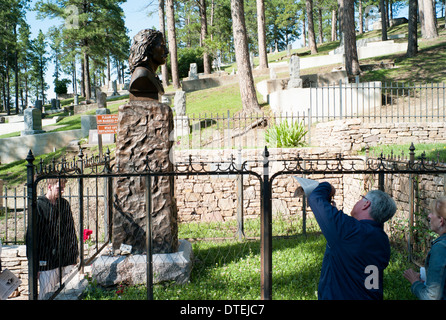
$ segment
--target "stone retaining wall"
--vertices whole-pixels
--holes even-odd
[[[397,123],[368,123],[359,118],[338,120],[317,124],[315,129],[312,133],[312,144],[322,147],[327,147],[336,148],[341,152],[352,152],[360,150],[367,145],[372,146],[380,145],[420,143],[446,142],[446,127],[444,122],[419,122]]]
[[[29,293],[28,288],[28,261],[26,255],[26,245],[17,245],[9,246],[3,245],[1,252],[1,262],[3,270],[8,269],[17,277],[22,281],[19,287],[9,298],[14,298],[18,297],[22,298],[27,299]]]

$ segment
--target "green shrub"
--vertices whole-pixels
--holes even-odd
[[[284,148],[301,147],[305,145],[305,136],[308,131],[306,129],[304,123],[300,122],[294,122],[290,124],[288,121],[284,121],[279,124],[277,124],[269,128],[265,133],[265,137],[267,144],[271,147]]]

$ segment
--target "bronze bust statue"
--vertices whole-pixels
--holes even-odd
[[[130,50],[129,65],[132,76],[129,88],[130,95],[129,97],[130,101],[153,100],[159,101],[161,96],[164,94],[164,89],[160,80],[156,73],[159,66],[166,63],[168,53],[163,34],[157,30],[149,29],[144,29],[135,36]]]

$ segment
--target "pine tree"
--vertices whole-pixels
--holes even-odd
[[[32,59],[32,68],[31,72],[32,78],[30,79],[34,82],[35,88],[36,100],[39,100],[39,95],[45,105],[45,90],[49,87],[45,81],[45,72],[47,71],[49,58],[47,56],[47,45],[44,33],[40,29],[38,35],[34,40],[31,41]]]
[[[92,84],[91,78],[90,65],[92,59],[98,61],[104,60],[108,55],[119,60],[124,57],[128,58],[128,52],[130,41],[126,35],[126,30],[124,22],[124,13],[120,6],[126,0],[61,0],[56,3],[48,0],[39,0],[36,5],[36,9],[40,12],[41,16],[58,17],[64,21],[63,36],[66,46],[79,47],[80,51],[82,66],[82,80],[83,94],[86,100],[90,100],[92,92],[91,88]]]
[[[243,108],[243,112],[251,112],[260,110],[256,94],[252,72],[249,59],[248,42],[246,32],[244,6],[244,0],[231,0],[231,10],[233,25],[234,47],[235,47],[237,66],[238,70],[237,72],[239,79],[241,96]]]

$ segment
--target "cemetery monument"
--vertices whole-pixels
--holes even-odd
[[[300,58],[296,55],[292,55],[290,59],[290,64],[289,69],[290,67],[290,79],[288,83],[288,89],[293,88],[301,88],[302,86],[302,80],[300,76]]]
[[[158,67],[166,62],[168,53],[162,32],[150,29],[146,29],[139,32],[135,37],[130,51],[129,64],[132,75],[129,87],[129,103],[119,107],[119,112],[116,151],[116,164],[120,172],[132,172],[136,169],[142,172],[148,158],[150,170],[168,172],[173,170],[173,165],[169,158],[169,152],[172,147],[173,142],[169,140],[169,135],[173,130],[173,112],[169,106],[159,102],[164,92],[162,83],[156,74]],[[146,186],[145,177],[121,177],[116,180],[116,195],[114,201],[113,234],[113,249],[120,249],[122,244],[132,246],[132,253],[139,254],[146,251],[146,205],[145,198]],[[152,247],[153,253],[169,253],[176,252],[178,245],[177,214],[176,201],[174,197],[174,178],[167,176],[151,177],[152,205]]]

